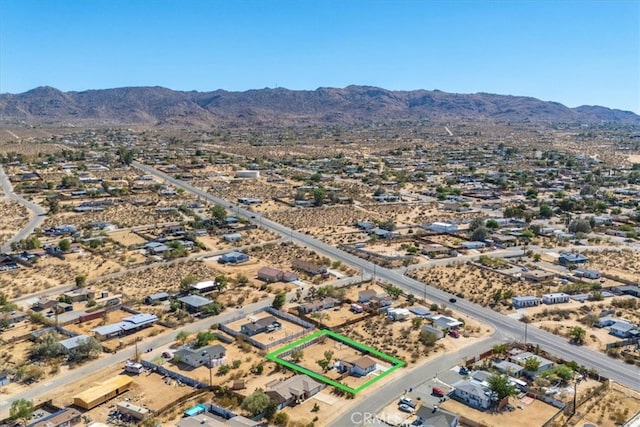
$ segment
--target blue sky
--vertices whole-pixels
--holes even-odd
[[[294,89],[314,89],[318,87],[342,87],[352,84],[372,85],[392,89],[434,89],[462,93],[484,92],[531,96],[572,106],[599,105],[640,112],[640,1],[566,1],[560,0],[514,1],[294,0],[290,1],[248,0],[0,0],[0,92],[19,93],[44,84],[67,91],[130,86],[163,86],[178,90],[243,90],[276,86]]]

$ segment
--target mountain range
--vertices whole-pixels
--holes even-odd
[[[289,126],[294,125],[344,125],[403,120],[439,120],[464,119],[503,122],[590,123],[611,122],[621,124],[640,125],[640,116],[631,112],[596,106],[567,107],[557,102],[549,102],[529,97],[498,95],[485,93],[459,94],[434,90],[394,91],[368,86],[349,86],[345,88],[319,88],[315,90],[262,89],[239,92],[220,90],[208,92],[176,91],[161,87],[128,87],[111,89],[63,92],[54,88],[44,86],[19,94],[0,94],[0,120],[5,121],[24,121],[28,123],[73,123],[125,125],[130,124],[159,125],[209,125],[216,124]]]

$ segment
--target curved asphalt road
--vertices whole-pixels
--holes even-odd
[[[0,165],[0,183],[7,199],[16,201],[29,209],[32,213],[31,219],[26,226],[5,243],[0,250],[3,252],[9,252],[11,249],[11,243],[21,240],[29,236],[33,231],[33,230],[41,225],[45,218],[46,211],[40,206],[23,198],[23,197],[13,192],[13,187],[3,169]]]

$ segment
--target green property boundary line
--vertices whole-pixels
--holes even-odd
[[[335,387],[343,391],[355,394],[363,390],[401,367],[405,366],[405,362],[392,356],[381,352],[373,348],[357,342],[339,334],[329,330],[323,329],[293,342],[266,355],[267,359],[291,369],[297,372],[305,374],[317,380]],[[279,355],[323,335],[328,336],[335,340],[346,344],[358,350],[366,352],[391,363],[391,367],[379,375],[375,376],[356,388],[352,388],[326,377],[323,375],[294,363],[281,359]]]

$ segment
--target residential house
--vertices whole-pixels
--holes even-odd
[[[376,291],[372,289],[366,289],[358,292],[358,302],[363,303],[369,302],[371,299],[377,295]]]
[[[267,332],[272,332],[281,328],[281,324],[276,317],[272,316],[268,316],[257,320],[241,325],[241,332],[246,335],[251,336],[256,335],[260,333]]]
[[[80,302],[95,299],[95,291],[91,289],[87,288],[77,288],[70,291],[65,292],[63,295],[68,298],[73,302]]]
[[[77,410],[73,408],[64,408],[39,419],[28,426],[31,427],[69,427],[81,423],[81,413]]]
[[[387,239],[392,238],[396,236],[396,233],[395,233],[391,231],[376,227],[368,231],[371,234],[381,239]]]
[[[600,279],[601,275],[599,271],[595,270],[585,269],[580,269],[577,269],[573,272],[575,276],[589,279],[594,280]]]
[[[356,227],[361,229],[365,231],[368,231],[374,228],[375,228],[375,224],[373,222],[363,221],[359,221],[356,223]]]
[[[161,293],[157,293],[146,296],[144,300],[145,304],[149,305],[153,305],[160,302],[167,301],[169,298],[169,294],[166,292],[159,292]]]
[[[629,295],[634,296],[640,298],[640,286],[634,285],[623,285],[625,286],[620,286],[616,288],[616,293],[619,293],[623,295]]]
[[[363,377],[376,370],[376,362],[372,359],[366,356],[357,357],[347,360],[338,360],[336,363],[336,369],[341,373],[349,372],[350,375],[358,377]]]
[[[57,306],[58,301],[54,299],[50,299],[45,297],[41,297],[33,304],[32,308],[37,311],[47,310],[48,309],[53,308],[56,304]]]
[[[239,233],[228,233],[222,235],[223,240],[230,243],[234,243],[239,241],[242,240],[242,235]]]
[[[225,347],[219,344],[215,344],[195,349],[188,345],[180,347],[179,350],[174,353],[174,360],[192,367],[196,368],[203,365],[210,367],[212,367],[214,361],[222,359],[226,356],[226,351]]]
[[[477,241],[465,241],[460,244],[460,248],[468,250],[474,250],[481,249],[486,247],[486,243],[485,242]]]
[[[218,260],[219,263],[226,264],[237,264],[245,262],[249,260],[249,256],[241,252],[237,251],[233,251],[228,253],[221,256]]]
[[[462,322],[450,317],[445,316],[441,315],[430,316],[434,326],[442,329],[449,330],[457,328],[462,325]]]
[[[188,312],[193,313],[197,313],[203,310],[207,306],[214,302],[207,298],[197,295],[189,295],[182,297],[178,298],[179,302],[183,303]]]
[[[290,282],[298,280],[297,276],[292,272],[288,272],[268,267],[263,267],[258,270],[257,275],[258,279],[262,280],[268,283],[283,282]]]
[[[514,309],[518,309],[523,308],[537,306],[541,303],[541,299],[537,297],[533,296],[518,296],[512,298],[512,302]]]
[[[369,301],[369,306],[380,308],[382,308],[387,307],[392,305],[394,301],[392,297],[385,293],[379,293],[372,297]]]
[[[518,376],[524,372],[524,368],[520,365],[504,360],[494,361],[493,365],[500,373],[505,374]]]
[[[340,304],[340,301],[331,297],[327,297],[319,301],[302,304],[297,307],[299,313],[303,314],[307,314],[328,309],[332,308]]]
[[[190,287],[191,290],[202,294],[209,293],[219,289],[219,283],[214,280],[207,280],[209,281],[204,281],[193,284]]]
[[[303,259],[294,259],[292,262],[292,268],[298,270],[302,271],[310,275],[327,274],[327,267],[302,260]]]
[[[511,356],[511,360],[519,365],[524,366],[524,363],[530,358],[534,358],[538,360],[539,364],[538,371],[543,371],[552,368],[554,364],[551,360],[542,357],[534,354],[530,352],[524,352]]]
[[[558,259],[559,264],[563,266],[573,266],[583,264],[589,261],[588,257],[578,253],[561,252]]]
[[[609,328],[609,332],[610,334],[620,338],[628,338],[636,336],[640,336],[640,330],[633,324],[625,322],[620,322],[620,321],[612,324]]]
[[[387,311],[387,317],[392,320],[397,321],[402,321],[408,319],[410,314],[409,310],[405,308],[395,308]]]
[[[435,427],[459,427],[459,417],[458,415],[443,409],[436,407],[432,409],[427,405],[422,405],[416,412],[417,418],[413,425]]]
[[[292,377],[274,384],[267,388],[266,393],[272,400],[276,402],[278,410],[283,409],[284,407],[298,404],[313,396],[322,390],[325,386],[325,384],[318,382],[306,375],[296,375]]]
[[[440,244],[427,244],[423,245],[421,250],[422,254],[427,256],[434,257],[446,255],[451,255],[451,249],[447,247]]]
[[[91,331],[95,333],[97,338],[102,340],[133,333],[144,328],[149,327],[158,321],[158,317],[154,314],[141,313],[121,319],[122,321],[112,324],[101,326],[91,329]]]
[[[527,280],[531,282],[537,283],[542,282],[553,279],[555,277],[555,273],[537,269],[528,271],[522,273],[522,277]]]
[[[153,255],[159,255],[171,250],[172,248],[169,246],[165,244],[160,242],[153,241],[145,244],[143,247],[147,252],[148,254]]]
[[[10,325],[18,323],[25,320],[29,317],[28,314],[21,311],[13,311],[9,312],[0,312],[0,320],[7,320]]]
[[[62,346],[67,354],[78,348],[80,345],[85,344],[90,337],[86,335],[79,335],[63,340],[59,342]]]
[[[435,223],[427,224],[423,225],[422,227],[428,230],[438,233],[449,233],[457,231],[457,226],[455,223],[447,222],[433,222]]]
[[[422,328],[423,331],[434,334],[437,338],[438,339],[442,339],[444,336],[444,332],[439,328],[435,328],[429,325],[423,325]]]
[[[482,384],[476,381],[467,379],[463,379],[453,384],[454,389],[452,394],[458,399],[472,407],[484,410],[490,408],[492,402],[490,397],[491,395],[489,388]]]
[[[554,304],[565,303],[569,302],[571,296],[565,293],[551,293],[549,294],[543,294],[542,299],[543,303],[546,304]]]

